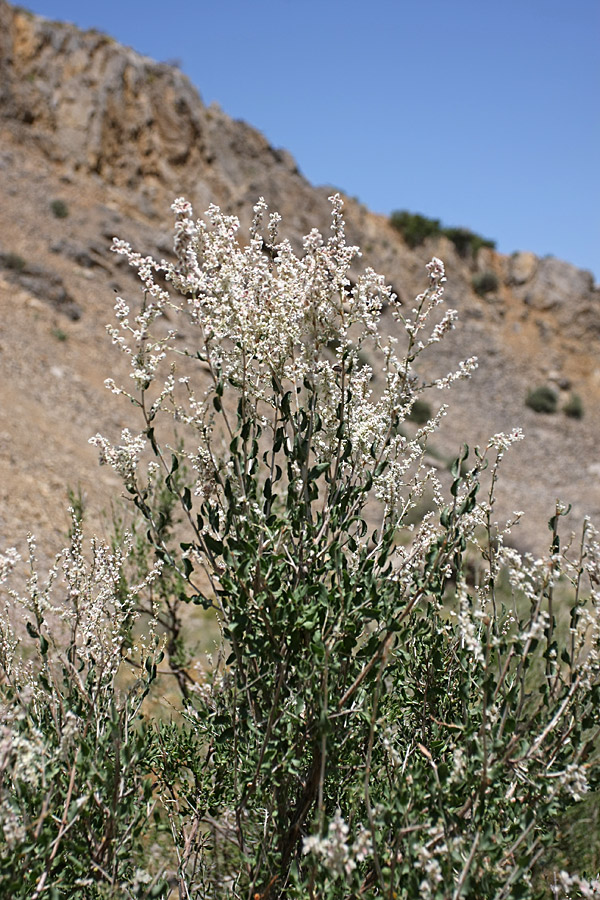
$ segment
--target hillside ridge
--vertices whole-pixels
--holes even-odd
[[[110,434],[129,422],[129,410],[112,408],[102,382],[123,364],[103,334],[116,290],[135,298],[136,282],[109,251],[112,236],[126,238],[141,252],[164,256],[172,251],[170,202],[185,194],[199,215],[214,201],[247,226],[259,195],[283,216],[283,231],[297,247],[310,228],[328,229],[331,188],[311,186],[289,152],[274,147],[249,124],[232,120],[215,104],[207,107],[187,77],[174,66],[153,61],[99,33],[40,18],[0,0],[0,304],[4,316],[0,358],[4,400],[0,413],[0,473],[3,483],[0,541],[12,543],[38,522],[58,539],[66,521],[51,511],[64,502],[66,472],[72,488],[80,484],[97,512],[117,486],[112,474],[99,470],[87,436],[103,428]],[[424,264],[434,253],[446,261],[448,304],[459,309],[460,323],[432,365],[449,372],[460,358],[477,353],[481,366],[471,382],[432,402],[450,401],[452,411],[440,437],[441,456],[447,456],[461,440],[484,444],[487,435],[522,424],[529,439],[508,457],[500,513],[519,507],[530,511],[522,532],[522,544],[534,547],[557,494],[574,505],[573,524],[585,513],[600,516],[597,403],[600,395],[600,370],[596,361],[600,339],[600,292],[591,274],[566,262],[525,252],[506,256],[488,248],[463,257],[446,237],[431,239],[412,250],[388,221],[351,198],[344,198],[348,237],[363,248],[362,262],[382,272],[405,304],[423,287]],[[584,419],[537,415],[525,406],[527,391],[542,384],[554,386],[562,406],[574,392],[582,398]],[[477,276],[493,273],[493,290],[476,293]]]

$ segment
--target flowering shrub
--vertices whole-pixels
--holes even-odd
[[[106,383],[140,413],[137,433],[125,429],[118,444],[96,434],[101,462],[115,467],[146,525],[146,583],[129,589],[126,565],[112,566],[100,609],[114,608],[114,618],[95,612],[93,582],[84,580],[76,594],[79,614],[100,625],[75,631],[69,652],[98,656],[113,647],[103,702],[114,703],[114,675],[134,640],[134,616],[162,596],[153,618],[164,628],[165,661],[181,690],[180,719],[126,730],[142,743],[117,802],[95,804],[115,817],[112,869],[102,865],[102,888],[135,897],[168,896],[171,882],[183,898],[517,898],[543,895],[534,867],[556,838],[558,815],[598,784],[597,737],[600,721],[600,545],[587,520],[576,552],[563,551],[558,534],[562,505],[551,519],[551,553],[542,559],[516,553],[508,538],[512,524],[494,520],[495,489],[502,457],[522,432],[494,435],[485,448],[459,452],[447,489],[426,462],[427,441],[447,412],[444,405],[409,438],[402,427],[426,389],[444,390],[476,368],[474,357],[430,384],[419,377],[419,358],[455,326],[456,312],[443,308],[444,266],[435,257],[427,267],[427,288],[405,311],[383,279],[370,269],[349,279],[359,251],[346,243],[339,196],[335,196],[330,237],[311,231],[299,257],[278,234],[279,217],[258,202],[247,247],[237,242],[238,220],[211,206],[207,222],[195,221],[187,201],[174,202],[176,263],[145,258],[117,239],[112,248],[138,270],[144,292],[139,312],[118,298],[112,340],[131,361],[131,384]],[[212,609],[222,637],[210,665],[191,668],[181,647],[181,603]],[[154,802],[169,883],[138,863]],[[65,806],[36,883],[37,897],[52,878],[74,792],[55,787]],[[41,659],[27,677],[35,685],[50,653],[30,584],[33,638]],[[571,586],[571,619],[566,631],[557,620],[555,589],[560,579]],[[145,678],[123,704],[143,695],[159,664],[154,638],[146,644]],[[78,676],[76,663],[46,689],[54,699]],[[595,890],[583,877],[563,874],[555,889]],[[433,496],[434,510],[412,525],[425,489]],[[21,731],[34,744],[39,727],[34,717]],[[80,857],[93,863],[94,842],[80,844]],[[178,332],[165,326],[165,311],[183,320]],[[173,439],[173,425],[186,433],[181,444]],[[103,706],[96,720],[116,720]],[[86,746],[81,732],[72,746]]]
[[[150,745],[148,729],[139,714],[161,656],[154,638],[147,639],[139,674],[123,683],[122,660],[138,593],[144,592],[159,575],[160,566],[155,566],[144,582],[129,590],[123,584],[122,569],[127,547],[114,553],[97,541],[92,542],[91,559],[85,558],[80,525],[74,516],[70,547],[59,556],[45,583],[39,582],[33,537],[29,539],[30,573],[24,594],[9,589],[0,612],[0,701],[2,708],[0,742],[0,896],[30,900],[37,897],[148,898],[164,893],[164,881],[146,872],[147,839],[152,830],[153,791],[146,759]],[[10,550],[0,557],[0,584],[4,584],[19,555]],[[28,637],[26,655],[18,651]]]

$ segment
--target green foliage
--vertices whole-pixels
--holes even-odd
[[[557,411],[558,397],[555,391],[546,384],[534,389],[529,392],[525,401],[527,406],[537,413],[552,414]]]
[[[485,296],[487,293],[494,292],[499,288],[499,280],[496,274],[492,271],[483,271],[485,272],[475,274],[471,279],[471,283],[474,291],[480,296]]]
[[[26,266],[26,262],[24,258],[14,252],[10,252],[5,254],[0,255],[0,260],[5,268],[20,272],[24,270]]]
[[[444,227],[443,234],[451,240],[460,256],[464,258],[475,257],[480,249],[485,248],[495,249],[496,245],[495,241],[483,237],[463,227]]]
[[[423,244],[426,239],[430,237],[446,236],[454,245],[461,258],[474,258],[480,249],[484,247],[495,249],[495,241],[483,237],[466,228],[460,227],[448,227],[442,226],[440,220],[427,217],[417,213],[402,210],[392,212],[390,222],[393,227],[400,232],[409,247],[414,248]]]
[[[65,201],[61,199],[55,199],[50,203],[50,208],[55,218],[62,219],[69,217],[69,209]]]
[[[584,409],[581,397],[577,394],[573,393],[563,407],[564,414],[570,418],[579,420],[583,418],[584,414]]]
[[[417,213],[411,213],[405,210],[392,212],[390,218],[390,222],[393,227],[400,232],[406,243],[409,247],[414,248],[424,243],[427,238],[441,235],[441,229],[440,220],[429,218]]]
[[[58,327],[54,327],[51,331],[52,336],[56,338],[60,342],[66,342],[68,339],[68,333],[63,330],[62,328]]]

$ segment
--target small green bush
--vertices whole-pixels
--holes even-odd
[[[430,404],[426,401],[418,398],[414,403],[411,411],[408,417],[409,420],[419,425],[423,425],[431,419],[432,415],[432,410]]]
[[[26,265],[26,261],[19,255],[12,252],[0,256],[0,260],[5,268],[19,272],[23,271]]]
[[[530,391],[526,399],[526,405],[537,413],[551,414],[556,412],[558,400],[557,394],[551,387],[544,385]]]
[[[69,210],[67,204],[62,199],[56,199],[51,202],[50,207],[53,214],[56,218],[63,219],[69,217]]]
[[[451,240],[460,256],[464,258],[471,256],[476,256],[479,250],[484,247],[495,249],[496,245],[495,241],[483,237],[464,227],[448,227],[443,229],[443,234]]]
[[[572,393],[569,399],[563,407],[564,414],[570,418],[581,420],[584,414],[583,404],[580,396]]]
[[[496,245],[495,241],[483,237],[464,227],[443,227],[439,219],[430,218],[418,213],[412,213],[406,210],[393,211],[389,219],[392,226],[401,233],[408,246],[412,248],[422,245],[427,238],[444,235],[453,243],[460,256],[464,258],[476,256],[478,251],[483,247],[494,249]]]
[[[434,236],[439,236],[441,232],[440,220],[429,218],[417,213],[411,213],[405,210],[400,211],[395,211],[391,214],[390,222],[394,228],[400,232],[408,246],[412,248],[419,246],[429,237]]]
[[[54,327],[51,332],[52,336],[58,340],[58,341],[63,342],[67,341],[68,335],[63,329],[59,327]]]
[[[475,274],[472,279],[471,282],[473,289],[479,296],[484,296],[489,293],[497,290],[499,286],[499,280],[496,274],[493,271],[487,270],[483,272]]]

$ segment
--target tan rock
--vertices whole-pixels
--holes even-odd
[[[538,264],[538,258],[532,252],[526,251],[513,254],[510,258],[509,263],[509,283],[517,285],[523,284],[529,281],[534,277]]]

